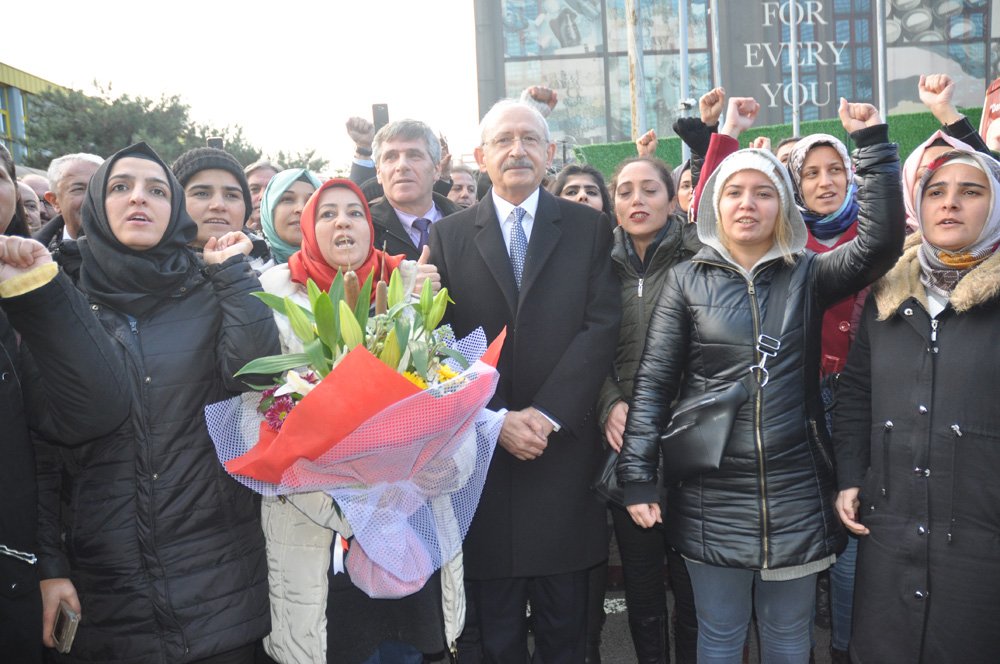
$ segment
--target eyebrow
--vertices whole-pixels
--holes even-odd
[[[980,184],[976,182],[968,181],[969,182],[962,181],[964,182],[958,182],[957,184],[962,187],[972,187],[984,190],[988,188],[987,186]],[[948,183],[944,181],[940,181],[933,183],[929,184],[924,188],[927,190],[934,188],[943,187],[948,185]]]

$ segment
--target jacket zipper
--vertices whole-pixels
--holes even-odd
[[[144,413],[147,397],[145,383],[145,366],[140,345],[136,340],[134,344],[137,359],[141,360],[141,366],[137,366],[138,372],[140,396],[139,397],[140,405],[138,417],[145,441],[146,456],[148,466],[151,470],[153,463],[149,444],[150,438],[149,430]],[[165,588],[166,600],[171,610],[171,616],[174,620],[186,655],[190,652],[190,646],[185,633],[174,613],[169,591]],[[139,332],[137,320],[130,315],[126,315],[133,338],[138,338]],[[153,519],[149,524],[152,538],[151,547],[155,551],[157,547],[157,535]],[[127,357],[129,354],[129,345],[120,340],[125,348]],[[157,560],[160,567],[164,567],[157,554]],[[155,491],[155,486],[150,486],[151,494]]]
[[[758,388],[755,392],[754,428],[755,444],[758,457],[758,481],[762,519],[761,527],[763,560],[761,569],[767,569],[769,565],[769,539],[767,493],[763,448],[762,423],[763,391]],[[753,279],[757,272],[747,277],[731,266],[725,264],[702,260],[698,262],[723,268],[740,274],[746,282],[751,302],[751,310],[754,338],[754,357],[756,362],[760,361],[759,353],[756,348],[756,341],[760,336],[761,332],[760,328],[759,305]]]
[[[644,277],[640,277],[638,280],[637,295],[641,299],[643,295],[643,291]]]

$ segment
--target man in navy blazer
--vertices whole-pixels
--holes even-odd
[[[611,367],[620,321],[620,298],[610,260],[612,238],[607,217],[586,207],[554,197],[539,187],[555,151],[545,120],[533,107],[506,99],[493,107],[481,122],[482,144],[475,152],[481,168],[489,172],[494,189],[476,205],[443,219],[431,228],[431,259],[455,303],[449,310],[448,318],[459,338],[481,326],[491,340],[506,326],[508,335],[498,365],[500,380],[490,407],[507,411],[481,501],[464,545],[467,590],[478,621],[484,658],[491,662],[525,662],[527,655],[526,606],[530,600],[537,654],[548,664],[583,662],[586,624],[587,570],[608,557],[604,509],[588,489],[602,452],[594,409],[599,387]]]

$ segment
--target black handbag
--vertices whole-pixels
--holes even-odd
[[[624,501],[624,490],[617,481],[616,468],[619,455],[614,449],[609,448],[596,474],[591,487],[600,501],[609,503],[622,508],[626,508]],[[661,498],[665,497],[665,487],[662,473],[659,473],[657,487]]]
[[[787,290],[791,269],[780,265],[770,291],[768,308],[757,343],[757,350],[760,355],[759,363],[749,368],[747,376],[719,392],[702,394],[682,400],[674,406],[670,422],[660,436],[660,444],[663,475],[668,483],[683,481],[719,468],[739,410],[767,381],[766,359],[776,354],[780,348],[779,336],[787,298]]]

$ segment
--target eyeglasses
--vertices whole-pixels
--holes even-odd
[[[515,142],[520,142],[522,146],[525,150],[530,150],[537,149],[543,142],[541,138],[532,134],[521,136],[503,136],[495,137],[485,144],[498,149],[507,149],[512,148]]]

